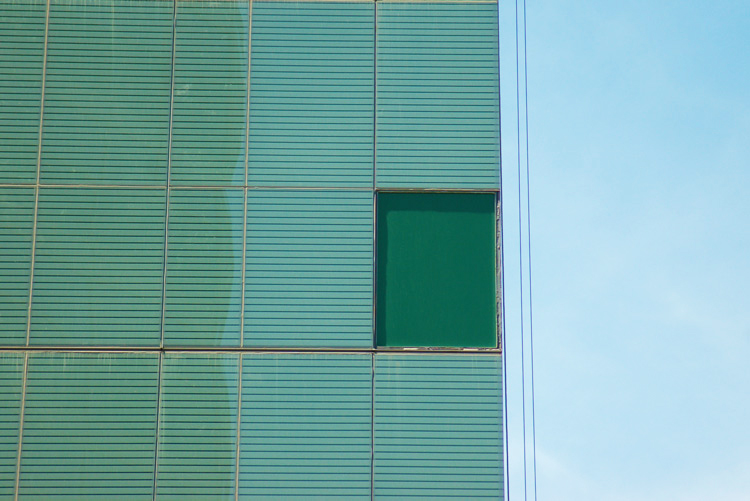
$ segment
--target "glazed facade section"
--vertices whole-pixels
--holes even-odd
[[[504,477],[500,339],[499,184],[498,14],[497,2],[149,0],[0,0],[0,498],[19,499],[502,499]]]

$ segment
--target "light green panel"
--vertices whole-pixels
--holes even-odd
[[[169,123],[173,2],[160,0],[51,0],[47,63],[41,180],[46,183],[77,184],[166,184]]]
[[[34,285],[32,303],[31,345],[99,346],[158,346],[160,341],[163,268],[165,189],[130,189],[42,188],[40,192]]]
[[[496,3],[378,3],[377,38],[377,186],[382,187],[447,188],[498,188],[499,182],[498,7]]]
[[[161,371],[161,402],[156,493],[156,499],[165,500],[199,499],[204,500],[234,500],[236,465],[238,386],[239,374],[238,355],[173,353],[165,354]]]
[[[20,419],[20,411],[22,396],[22,381],[24,369],[24,357],[23,353],[7,352],[0,352],[0,499],[12,499],[15,489],[15,482],[19,439]]]
[[[292,354],[243,355],[239,490],[240,498],[259,499],[315,499],[370,500],[371,468],[371,355]]]
[[[0,188],[0,346],[22,345],[26,343],[26,332],[28,317],[28,308],[34,211],[34,188],[13,187],[15,188]]]
[[[257,186],[372,186],[373,164],[373,114],[374,2],[282,2],[253,2],[252,25],[249,184]]]
[[[502,389],[501,381],[502,361],[500,356],[442,355],[375,355],[374,472],[374,498],[385,500],[424,499],[476,499],[499,500],[503,498]]]
[[[248,198],[244,346],[275,347],[372,347],[372,284],[373,228],[372,193],[349,191],[318,191],[249,190]]]
[[[248,63],[248,0],[190,1],[178,0],[176,25],[172,157],[170,180],[172,184],[211,185],[245,185],[245,157]]]
[[[153,499],[158,371],[158,355],[130,353],[45,353],[30,354],[26,395],[19,491],[19,499],[75,499],[140,500]]]
[[[243,234],[244,189],[234,190],[174,190],[170,191],[169,230],[164,346],[239,346],[240,340]]]
[[[46,2],[38,0],[0,0],[0,183],[34,183],[36,179],[38,141],[43,64],[46,6]]]

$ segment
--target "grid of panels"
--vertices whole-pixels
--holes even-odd
[[[376,499],[443,498],[499,499],[503,476],[500,391],[502,387],[500,358],[491,355],[271,353],[222,354],[216,353],[99,353],[53,352],[29,353],[26,370],[23,353],[0,352],[0,391],[4,411],[0,426],[0,471],[4,472],[0,489],[13,493],[21,412],[23,424],[18,498],[103,497],[110,499],[258,499],[369,499],[373,488]]]
[[[5,310],[13,310],[1,345],[72,346],[136,346],[372,348],[374,177],[378,187],[435,188],[494,187],[497,182],[497,95],[486,86],[496,80],[495,3],[442,3],[433,5],[396,2],[288,2],[228,0],[106,0],[89,5],[86,0],[51,0],[46,26],[46,45],[39,49],[39,12],[12,7],[2,11],[10,21],[7,37],[27,50],[45,55],[40,72],[28,76],[41,82],[41,146],[35,192],[31,248],[5,249],[19,280],[5,282]],[[443,148],[468,142],[444,143],[443,135],[457,131],[441,121],[448,115],[455,123],[478,119],[483,131],[468,131],[487,143],[488,178],[473,167],[478,148],[458,149],[446,157]],[[409,154],[439,150],[441,159],[422,157],[423,164],[452,163],[460,170],[438,171],[391,165],[393,137],[419,143]],[[26,199],[17,207],[28,209],[30,203],[21,183],[8,185],[6,197]],[[468,49],[473,70],[464,72],[456,57]],[[441,127],[422,129],[419,122],[438,114]],[[483,90],[478,102],[461,90],[474,86]],[[11,131],[20,145],[26,130],[19,126]],[[31,299],[24,344],[23,309],[28,307]],[[460,74],[461,85],[443,77]],[[401,125],[389,132],[392,117]],[[438,150],[427,143],[441,140]],[[476,173],[484,181],[472,185]]]
[[[50,0],[49,39],[44,48],[44,3],[28,2],[19,15],[2,1],[0,16],[17,16],[0,30],[24,47],[29,79],[24,122],[0,122],[20,149],[0,175],[14,212],[2,212],[17,245],[0,250],[0,255],[18,271],[17,324],[0,346],[164,346],[168,351],[129,353],[30,351],[27,374],[22,351],[0,353],[9,413],[2,430],[7,430],[7,487],[23,498],[68,493],[75,497],[176,498],[200,491],[201,499],[270,496],[326,498],[387,497],[387,468],[377,475],[376,464],[387,465],[387,450],[372,446],[387,436],[387,427],[378,430],[378,382],[388,381],[397,391],[407,383],[379,373],[387,356],[355,352],[372,348],[373,181],[376,168],[377,123],[389,103],[374,91],[382,39],[400,28],[375,11],[400,9],[371,2],[312,2],[156,0]],[[497,187],[490,174],[474,184],[470,168],[445,174],[415,170],[389,186],[386,170],[378,187],[433,188]],[[176,353],[170,349],[186,346],[350,350],[347,354]],[[427,392],[423,401],[425,418],[453,397]],[[306,281],[311,271],[338,262],[321,287]],[[437,354],[432,375],[455,377],[454,366]],[[414,457],[422,479],[436,478],[429,459]],[[477,396],[480,405],[496,404],[500,394],[498,374],[496,391]],[[336,462],[343,450],[362,457],[344,468]],[[450,355],[468,364],[475,358],[500,361],[498,352],[481,356]],[[279,245],[260,251],[266,228]],[[330,412],[338,404],[352,412],[349,420]],[[304,452],[300,457],[284,453],[290,440]],[[482,471],[503,471],[500,457]],[[336,446],[324,434],[338,432],[343,441]],[[272,289],[295,291],[279,301]],[[21,431],[22,452],[14,450],[17,430]],[[459,151],[451,161],[473,161]],[[454,14],[464,8],[446,1]]]

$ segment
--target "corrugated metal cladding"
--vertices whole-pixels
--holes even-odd
[[[372,347],[372,283],[373,229],[372,196],[371,192],[250,190],[248,195],[246,279],[245,290],[245,346],[322,347]]]
[[[36,178],[41,88],[42,81],[46,2],[42,0],[30,1],[0,0],[0,89],[0,183],[34,183]]]
[[[498,12],[497,3],[444,3],[377,2],[377,186],[385,188],[403,187],[444,188],[496,188],[499,184],[499,173]]]
[[[500,352],[396,353],[374,345],[376,191],[395,188],[498,189],[497,3],[465,1],[71,0],[0,0],[0,498],[37,499],[502,499],[503,478]]]
[[[373,175],[373,114],[374,2],[253,2],[252,14],[251,99],[250,106],[249,183],[258,186],[334,186],[371,187]]]
[[[278,353],[243,354],[193,353],[41,353],[29,354],[26,387],[19,492],[19,498],[132,499],[232,499],[236,492],[242,499],[369,499],[373,488],[376,499],[499,499],[502,485],[501,368],[499,356],[466,355]],[[13,494],[24,366],[22,353],[0,353],[0,405],[4,411],[0,422],[0,489]]]
[[[365,500],[370,498],[371,458],[371,355],[303,355],[270,354],[243,356],[243,374],[239,493],[245,499],[328,499]]]
[[[34,189],[25,187],[20,188],[0,188],[0,249],[0,300],[0,343],[10,345],[24,345],[26,341],[26,328],[27,324],[32,240],[34,211]]]
[[[468,356],[404,356],[375,356],[374,421],[375,436],[374,489],[376,499],[498,499],[502,492],[503,480],[503,462],[501,388],[502,366],[500,357]]]
[[[30,341],[31,345],[62,346],[159,346],[161,325],[165,208],[165,189],[95,188],[41,188],[39,196],[32,303]]]
[[[0,499],[10,499],[15,493],[15,479],[18,449],[18,439],[20,423],[20,411],[23,388],[22,383],[24,368],[24,354],[17,352],[0,352]]]
[[[248,55],[248,2],[239,0],[206,1],[178,1],[176,14],[174,95],[171,182],[176,185],[245,185],[245,159]]]
[[[239,376],[237,355],[219,354],[168,354],[162,359],[161,378],[161,396],[156,493],[157,499],[224,499],[233,497],[235,489],[237,433],[238,395]]]
[[[47,51],[41,181],[46,183],[63,184],[164,184],[166,176],[169,128],[172,28],[172,2],[159,0],[51,0]]]
[[[169,222],[169,235],[167,253],[164,340],[164,346],[240,346],[240,340],[244,207],[244,190],[217,189],[213,190],[198,190],[190,189],[170,191]]]
[[[62,497],[70,499],[146,499],[151,497],[154,483],[154,451],[156,436],[156,409],[158,394],[158,356],[151,354],[120,354],[36,353],[29,356],[24,410],[23,439],[18,496],[24,499],[48,499]]]

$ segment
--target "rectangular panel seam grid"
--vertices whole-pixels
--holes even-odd
[[[310,186],[250,185],[251,123],[251,79],[253,0],[247,0],[247,60],[243,184],[173,186],[172,162],[176,161],[174,132],[178,34],[178,3],[184,0],[172,0],[171,66],[170,70],[168,134],[166,153],[166,186],[121,182],[110,184],[67,184],[43,183],[43,143],[45,96],[47,84],[47,48],[50,29],[50,3],[57,0],[46,0],[40,109],[36,156],[36,182],[24,185],[34,189],[34,200],[31,254],[25,346],[2,348],[2,350],[24,354],[18,445],[13,498],[18,499],[24,436],[23,430],[30,356],[47,351],[97,353],[158,353],[158,368],[156,398],[156,431],[154,453],[152,498],[157,499],[163,392],[163,366],[165,356],[182,352],[193,354],[233,354],[237,357],[237,441],[235,457],[234,499],[239,500],[243,377],[243,358],[248,355],[333,354],[361,354],[370,357],[371,382],[370,405],[370,499],[375,501],[375,443],[376,357],[384,355],[424,356],[445,355],[499,357],[502,344],[496,349],[424,349],[378,348],[375,344],[376,272],[376,192],[388,190],[377,186],[378,124],[378,29],[377,4],[455,4],[494,4],[497,0],[464,0],[453,2],[436,0],[326,0],[254,0],[264,4],[289,3],[310,4],[324,2],[347,4],[368,3],[373,5],[372,116],[372,145],[371,186],[323,186],[309,181]],[[41,191],[50,188],[138,188],[144,190],[164,190],[164,231],[159,346],[101,346],[79,347],[43,345],[31,346],[33,289],[35,284],[35,269],[42,273],[45,266],[37,267],[37,233]],[[328,191],[335,193],[369,192],[372,196],[372,343],[370,348],[342,348],[244,347],[246,295],[246,282],[248,254],[248,200],[252,193]],[[171,196],[177,191],[190,190],[235,190],[242,193],[241,303],[239,325],[239,346],[217,347],[165,347],[167,313],[168,262],[170,223],[169,217]],[[498,339],[501,344],[504,333],[502,327],[502,285],[498,281]],[[498,195],[497,238],[498,252],[502,252],[501,227],[501,201]],[[502,257],[500,253],[497,258],[497,278],[501,280]],[[497,190],[493,188],[465,188],[469,191]],[[428,191],[432,188],[405,188],[405,190]],[[20,187],[24,183],[8,183],[9,187]],[[51,90],[47,99],[55,98]],[[42,196],[42,210],[44,214],[44,200]]]

